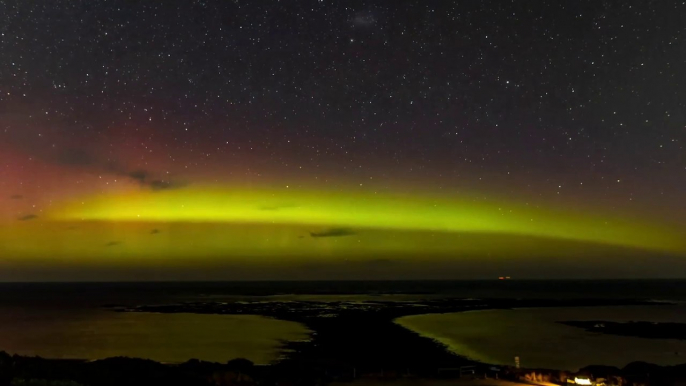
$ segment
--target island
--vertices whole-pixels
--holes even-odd
[[[562,321],[557,323],[584,329],[590,332],[634,337],[656,339],[686,339],[686,323],[635,321],[624,322],[602,321]]]

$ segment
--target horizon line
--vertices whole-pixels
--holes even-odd
[[[5,284],[137,284],[180,283],[314,283],[345,282],[428,282],[512,282],[516,281],[521,282],[526,281],[530,282],[537,281],[635,281],[673,281],[686,280],[686,277],[676,278],[663,277],[645,278],[512,278],[504,280],[495,277],[493,278],[449,279],[309,279],[305,280],[299,279],[283,279],[275,280],[271,279],[233,280],[191,280],[187,279],[169,280],[63,280],[46,281],[44,280],[4,281],[0,280],[0,285]]]

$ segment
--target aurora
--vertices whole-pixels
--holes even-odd
[[[676,29],[619,28],[627,23],[606,19],[603,6],[577,13],[561,10],[558,23],[551,18],[529,20],[521,31],[494,28],[492,10],[477,6],[463,23],[451,10],[389,4],[377,10],[323,3],[318,7],[283,9],[299,15],[293,22],[278,22],[257,3],[216,2],[200,19],[226,13],[218,23],[196,23],[194,3],[180,4],[178,12],[162,17],[157,7],[140,5],[141,17],[131,18],[117,5],[65,12],[57,8],[38,15],[28,8],[14,19],[1,62],[6,74],[0,94],[0,278],[74,279],[55,268],[76,271],[79,280],[156,278],[172,266],[179,269],[167,279],[256,277],[313,279],[335,277],[348,268],[347,278],[471,278],[516,274],[520,277],[576,276],[673,277],[686,262],[683,121],[678,67],[668,65],[683,56],[673,41]],[[587,44],[570,24],[592,25],[598,20],[614,23],[595,32],[608,35]],[[608,52],[606,42],[638,41],[637,33],[661,52],[640,51],[631,45]],[[99,22],[121,18],[137,22],[117,32]],[[96,40],[80,41],[74,31],[101,31]],[[525,13],[500,7],[507,23]],[[45,36],[35,36],[25,20],[33,20]],[[628,38],[618,39],[614,30],[630,31]],[[468,26],[481,19],[488,31]],[[531,34],[530,25],[537,25],[542,34]]]
[[[599,214],[583,214],[505,202],[495,203],[466,198],[414,197],[357,193],[336,193],[324,191],[254,190],[225,189],[212,187],[178,190],[159,193],[143,192],[116,196],[102,196],[71,203],[48,215],[50,220],[67,221],[97,221],[282,224],[308,226],[318,229],[327,226],[412,231],[491,233],[552,238],[667,251],[683,251],[686,244],[680,234],[663,226]]]
[[[599,272],[620,273],[618,262],[631,260],[634,266],[649,266],[656,256],[680,256],[686,248],[676,227],[610,213],[574,211],[467,195],[448,197],[425,193],[404,194],[281,188],[240,188],[208,185],[161,191],[135,189],[123,193],[97,194],[57,202],[39,216],[3,224],[0,234],[0,255],[5,272],[31,272],[34,278],[43,267],[71,278],[80,271],[88,277],[96,271],[100,277],[127,278],[191,277],[224,279],[343,278],[449,278],[465,274],[490,276],[503,271],[532,276],[562,272],[568,264],[594,265]]]

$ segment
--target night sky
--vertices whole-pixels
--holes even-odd
[[[0,1],[0,280],[310,279],[487,278],[503,275],[518,277],[676,277],[686,271],[686,70],[686,3],[679,1],[274,1],[94,1]]]

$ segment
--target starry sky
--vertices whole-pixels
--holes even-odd
[[[672,277],[686,271],[686,156],[686,29],[686,4],[680,1],[369,1],[248,1],[0,0],[0,280],[346,279],[534,277]]]

